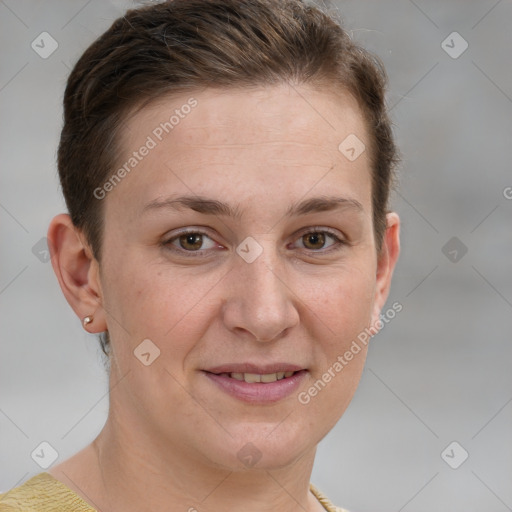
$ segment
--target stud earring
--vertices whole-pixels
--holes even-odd
[[[94,320],[92,316],[85,316],[83,320],[83,326],[85,327]]]

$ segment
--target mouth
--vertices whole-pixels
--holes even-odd
[[[239,400],[256,404],[274,403],[287,397],[298,388],[308,372],[307,370],[297,365],[283,364],[279,364],[261,366],[249,364],[237,365],[226,365],[203,371],[207,378],[225,393]]]
[[[281,372],[269,373],[264,374],[250,373],[233,372],[229,373],[225,372],[216,375],[230,378],[239,381],[243,381],[247,383],[270,383],[287,378],[291,377],[297,372],[289,371],[286,372],[282,371]]]

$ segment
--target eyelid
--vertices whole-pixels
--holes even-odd
[[[332,251],[336,251],[342,247],[340,246],[349,245],[349,241],[343,236],[339,235],[338,231],[328,228],[324,226],[313,226],[297,232],[300,234],[294,236],[297,240],[303,236],[312,233],[325,233],[332,237],[336,242],[331,246],[326,249],[313,250],[311,249],[302,249],[305,251],[315,254],[325,254]]]
[[[222,245],[216,240],[211,235],[208,229],[203,227],[199,228],[187,227],[169,236],[169,235],[165,237],[161,244],[169,251],[181,254],[185,254],[188,256],[202,256],[207,253],[211,252],[212,248],[193,251],[188,251],[184,249],[177,247],[172,246],[171,243],[180,237],[184,235],[191,234],[198,234],[210,238],[214,243],[218,245]]]
[[[313,233],[322,232],[327,233],[331,235],[336,238],[341,239],[338,231],[324,226],[312,226],[300,231],[301,235],[302,236],[309,233]]]

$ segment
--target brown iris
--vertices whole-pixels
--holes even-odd
[[[203,242],[203,238],[201,234],[195,233],[188,233],[180,236],[179,239],[180,246],[184,249],[189,250],[199,250],[201,247]]]
[[[310,233],[303,235],[302,239],[305,247],[309,249],[320,249],[324,246],[325,242],[325,234],[320,232],[316,232],[314,233]]]

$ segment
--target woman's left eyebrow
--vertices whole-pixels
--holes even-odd
[[[225,216],[240,219],[243,213],[238,203],[235,207],[217,200],[199,196],[172,196],[163,200],[157,199],[150,202],[145,205],[142,213],[160,208],[175,210],[191,209],[197,212],[208,215]],[[364,209],[361,203],[355,199],[335,196],[320,196],[304,200],[291,205],[286,211],[285,216],[288,217],[304,215],[319,212],[338,210],[351,210],[359,213],[363,213]]]
[[[314,197],[294,204],[286,211],[286,216],[296,216],[325,211],[340,210],[352,210],[362,214],[364,211],[363,205],[358,201],[356,199],[336,196],[321,196],[319,197]]]

